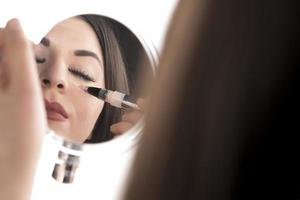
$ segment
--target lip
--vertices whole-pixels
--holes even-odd
[[[45,105],[46,109],[47,117],[49,120],[60,121],[65,121],[69,117],[67,113],[61,104],[57,102],[49,102],[49,101],[45,99]]]

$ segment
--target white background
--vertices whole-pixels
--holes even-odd
[[[19,18],[27,36],[35,42],[38,42],[45,33],[56,23],[66,18],[76,15],[89,13],[106,15],[115,19],[125,24],[129,29],[145,38],[149,43],[153,43],[160,53],[161,51],[166,30],[171,15],[175,7],[177,0],[93,0],[60,0],[38,1],[29,0],[25,1],[9,0],[11,1],[1,2],[0,11],[0,27],[4,27],[8,20],[15,17]],[[41,159],[39,164],[33,192],[33,200],[62,199],[120,199],[125,182],[135,150],[135,148],[126,151],[115,141],[93,147],[86,151],[86,155],[82,161],[81,167],[77,174],[75,183],[71,185],[61,184],[54,181],[50,176],[54,165],[53,161],[56,157],[55,144],[46,137]]]
[[[160,49],[167,24],[177,2],[177,0],[71,0],[55,0],[41,1],[28,0],[24,1],[10,0],[11,1],[2,2],[0,8],[0,26],[4,26],[9,19],[16,17],[20,19],[24,29],[29,38],[37,42],[53,25],[62,20],[75,15],[89,13],[106,15],[112,17],[125,24],[131,29],[138,32],[146,37],[151,38],[156,46]]]

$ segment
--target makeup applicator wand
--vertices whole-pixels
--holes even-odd
[[[129,101],[130,97],[127,95],[120,92],[114,91],[109,90],[107,89],[92,87],[86,87],[85,90],[88,93],[106,102],[115,107],[121,108],[125,110],[136,110],[140,111],[141,110],[138,105]]]

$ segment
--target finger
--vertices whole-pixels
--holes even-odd
[[[142,118],[143,114],[142,112],[138,111],[134,111],[126,113],[122,116],[122,120],[125,121],[130,122],[134,124],[136,123]]]
[[[2,40],[4,32],[3,28],[0,28],[0,47],[1,49],[3,38]]]
[[[14,82],[19,82],[19,86],[25,86],[26,88],[26,83],[33,81],[37,80],[37,75],[35,71],[36,69],[34,60],[33,51],[28,41],[27,40],[19,22],[16,18],[8,22],[5,29],[4,35],[2,64],[5,69],[6,76],[10,79],[8,80]]]
[[[4,29],[0,28],[0,61],[1,63],[2,51],[2,47],[3,39],[4,35],[3,37],[4,31]],[[1,66],[0,69],[1,71]]]
[[[38,45],[32,41],[30,40],[28,40],[32,49],[33,49],[33,53],[34,51],[37,47]]]
[[[4,38],[4,29],[0,28],[0,88],[3,88],[6,84],[6,80],[4,76],[5,70],[4,72],[4,67],[1,63],[3,50],[2,52],[2,50]]]
[[[143,110],[147,109],[146,108],[147,102],[146,101],[148,100],[141,98],[140,97],[137,101],[137,105]]]
[[[116,135],[118,135],[122,134],[128,130],[132,127],[133,127],[133,124],[125,121],[121,121],[121,122],[115,124],[110,127],[111,132]]]
[[[1,64],[2,50],[2,42],[3,34],[3,30],[4,29],[0,28],[0,62]],[[0,81],[1,83],[2,72],[2,68],[0,64]]]

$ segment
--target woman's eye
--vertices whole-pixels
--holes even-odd
[[[41,64],[41,63],[45,63],[46,61],[46,59],[44,58],[40,58],[36,57],[36,59],[35,57],[36,63]]]
[[[73,68],[68,68],[69,72],[70,72],[75,76],[83,80],[88,81],[94,82],[96,81],[85,72],[81,70]]]

